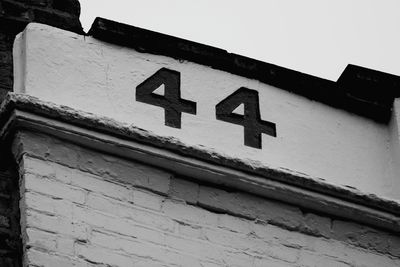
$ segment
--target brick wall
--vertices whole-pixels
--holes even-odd
[[[12,47],[14,39],[16,34],[22,31],[29,22],[37,22],[57,27],[63,29],[79,33],[83,33],[82,27],[79,20],[80,10],[80,5],[78,0],[0,0],[0,101],[2,100],[7,91],[11,91],[13,86]]]
[[[171,173],[138,163],[102,154],[42,135],[21,133],[14,145],[15,154],[20,155],[21,193],[22,232],[24,241],[25,261],[28,266],[230,266],[336,266],[342,267],[357,266],[400,266],[400,237],[393,234],[350,222],[311,213],[286,204],[196,182],[187,177],[177,177]]]
[[[34,21],[54,26],[79,33],[83,33],[79,19],[80,9],[80,3],[76,0],[0,0],[0,103],[8,91],[12,91],[13,83],[13,70],[12,47],[16,34],[22,31],[28,23]],[[18,174],[16,171],[11,154],[5,149],[6,145],[0,149],[0,266],[20,266],[21,259],[20,246],[20,240],[18,198],[19,200],[18,187]]]
[[[18,193],[18,178],[17,167],[11,154],[8,150],[1,146],[0,161],[0,266],[4,267],[13,266],[20,266],[21,250],[19,212],[18,204],[19,200]]]

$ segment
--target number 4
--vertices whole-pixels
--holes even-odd
[[[176,128],[181,128],[181,113],[196,114],[196,103],[191,101],[187,100],[181,98],[180,81],[180,73],[176,71],[164,68],[162,68],[154,74],[136,87],[136,100],[140,102],[158,106],[164,108],[165,120],[165,125]],[[164,96],[155,94],[153,92],[162,85],[165,85]]]
[[[262,120],[260,115],[259,104],[259,99],[257,91],[242,87],[216,105],[216,118],[219,120],[243,126],[244,128],[244,145],[260,149],[262,148],[261,138],[261,134],[264,133],[271,136],[276,137],[276,125],[271,122]],[[244,115],[236,114],[232,112],[242,103],[244,106]]]

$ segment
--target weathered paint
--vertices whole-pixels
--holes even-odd
[[[108,155],[41,134],[29,132],[19,132],[13,146],[15,155],[20,160],[21,208],[22,230],[25,266],[73,266],[86,267],[115,266],[121,267],[134,266],[169,266],[220,267],[225,266],[250,267],[273,266],[279,267],[300,266],[304,267],[321,266],[348,267],[353,266],[376,267],[392,267],[400,265],[400,237],[392,232],[387,232],[360,224],[302,210],[299,207],[241,192],[221,189],[191,181],[185,177],[179,177],[155,167]]]
[[[316,179],[323,179],[332,184],[348,186],[389,198],[400,199],[400,190],[392,190],[399,187],[400,183],[396,185],[395,156],[390,147],[391,137],[388,126],[308,99],[259,82],[190,62],[177,60],[163,56],[140,53],[134,50],[101,42],[97,40],[39,24],[30,24],[24,32],[18,36],[14,47],[15,91],[35,96],[41,99],[103,116],[107,116],[128,125],[134,125],[163,136],[172,136],[189,145],[200,146],[233,157],[247,159],[254,164],[260,164],[273,168],[302,173]],[[259,92],[261,119],[276,123],[277,136],[262,135],[262,149],[244,146],[243,127],[215,119],[215,105],[241,87],[245,87]],[[135,101],[135,88],[161,68],[166,68],[180,72],[181,78],[181,97],[197,103],[197,115],[182,113],[182,124],[180,129],[165,126],[163,108]]]
[[[391,121],[389,122],[389,126],[390,140],[389,144],[391,155],[391,163],[393,171],[396,175],[385,181],[385,191],[387,191],[389,195],[397,196],[397,199],[399,199],[400,177],[399,178],[400,172],[400,128],[399,130],[400,122],[400,98],[394,99]]]

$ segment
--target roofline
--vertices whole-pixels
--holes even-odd
[[[354,65],[348,65],[336,83],[332,81],[296,71],[254,59],[228,52],[222,49],[171,36],[98,17],[94,21],[88,34],[99,40],[132,48],[139,52],[166,56],[182,60],[186,60],[248,78],[258,80],[262,82],[325,104],[382,122],[387,122],[390,118],[393,101],[396,96],[400,96],[400,77],[390,74]]]

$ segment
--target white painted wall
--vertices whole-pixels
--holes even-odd
[[[149,166],[89,150],[41,134],[21,133],[15,147],[24,147],[20,157],[21,213],[23,246],[25,267],[98,267],[102,266],[125,267],[275,267],[287,267],[291,266],[312,267],[318,266],[337,267],[361,266],[366,267],[391,267],[400,266],[400,236],[355,223],[301,211],[298,207],[240,192],[229,192],[178,178],[172,174]]]
[[[389,145],[391,154],[391,163],[394,174],[391,178],[385,181],[385,191],[388,192],[388,195],[396,196],[399,200],[400,178],[400,128],[399,130],[400,122],[400,97],[394,100],[391,120],[389,124],[390,141]]]
[[[389,127],[338,109],[333,108],[260,82],[186,61],[182,62],[171,58],[136,52],[135,50],[113,45],[40,24],[30,24],[23,34],[18,35],[14,48],[15,92],[24,93],[49,101],[115,119],[123,123],[146,129],[162,136],[172,136],[189,145],[201,146],[234,157],[251,160],[255,164],[260,164],[273,168],[302,173],[315,179],[321,178],[332,184],[354,187],[364,192],[373,193],[380,196],[400,200],[399,184],[395,185],[394,160],[390,145]],[[215,105],[242,86],[259,91],[262,120],[275,121],[277,128],[277,138],[263,135],[262,150],[244,146],[243,141],[243,127],[221,121],[215,120]],[[183,98],[197,102],[197,115],[182,114],[182,129],[164,126],[164,112],[162,108],[135,101],[135,87],[163,67],[181,72],[181,89]]]

